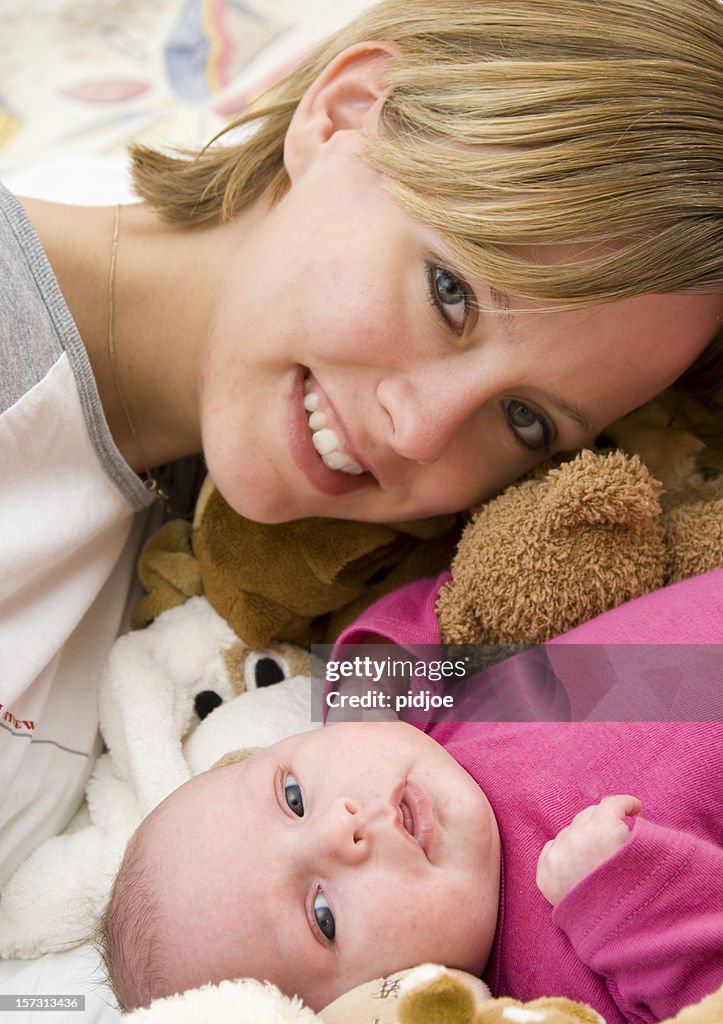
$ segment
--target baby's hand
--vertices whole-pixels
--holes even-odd
[[[616,795],[603,798],[598,804],[587,807],[576,815],[570,824],[545,845],[538,859],[536,881],[538,887],[547,900],[554,906],[561,900],[563,896],[588,874],[627,842],[631,834],[624,821],[625,816],[639,814],[642,805],[639,799],[629,795]]]

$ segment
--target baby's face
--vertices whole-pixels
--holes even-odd
[[[153,889],[158,892],[157,938],[165,967],[159,995],[226,978],[247,976],[268,979],[318,1009],[360,982],[425,961],[438,961],[479,974],[486,962],[495,931],[499,888],[499,837],[491,807],[475,782],[435,741],[405,723],[347,723],[294,736],[240,763],[214,769],[195,778],[168,797],[148,822],[145,859]]]

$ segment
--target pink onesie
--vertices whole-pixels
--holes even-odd
[[[545,995],[565,995],[591,1004],[611,1024],[657,1022],[723,985],[723,754],[719,722],[460,722],[416,723],[449,750],[486,792],[498,821],[502,843],[502,887],[497,936],[485,977],[493,992],[526,1000]],[[640,598],[558,639],[556,643],[628,642],[713,644],[721,641],[723,571]],[[540,849],[583,808],[613,793],[630,793],[640,798],[644,809],[631,824],[631,837],[624,847],[579,883],[552,909],[534,884]],[[407,647],[440,642],[433,606],[440,581],[423,581],[384,597],[339,639],[341,644],[385,640]],[[590,652],[580,646],[581,666]],[[343,646],[333,656],[343,657]]]

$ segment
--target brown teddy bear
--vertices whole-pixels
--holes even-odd
[[[669,559],[667,581],[672,583],[720,566],[723,547],[723,456],[678,423],[668,397],[664,395],[625,417],[606,430],[607,438],[624,450],[638,453],[650,471],[664,485],[661,500],[666,530],[666,541]]]
[[[443,641],[453,643],[512,644],[544,642],[619,604],[668,584],[723,566],[723,476],[707,475],[695,462],[702,446],[688,431],[668,428],[665,410],[657,403],[651,403],[607,431],[617,443],[643,452],[645,458],[616,449],[607,453],[586,450],[555,468],[538,470],[477,510],[463,532],[451,569],[453,580],[441,590],[437,607]]]
[[[166,523],[148,539],[139,559],[138,576],[146,591],[134,610],[133,628],[143,628],[165,610],[202,593],[243,642],[257,650],[279,641],[306,646],[315,643],[329,643],[375,599],[409,581],[439,573],[449,565],[462,529],[461,516],[451,515],[394,524],[377,524],[312,518],[281,524],[257,524],[235,513],[207,477],[197,501],[193,525],[177,520]]]

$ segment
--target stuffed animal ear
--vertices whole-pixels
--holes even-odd
[[[674,582],[713,570],[723,565],[723,497],[716,501],[700,501],[682,505],[673,509],[666,518],[666,542],[668,550],[669,572],[668,582]]]
[[[132,629],[141,629],[146,627],[166,610],[181,605],[191,597],[200,595],[202,591],[200,567],[191,549],[191,529],[189,524],[181,520],[174,520],[165,523],[148,538],[139,555],[137,573],[145,593],[138,601],[133,611]]]
[[[225,754],[212,765],[212,769],[243,762],[250,758],[262,748],[257,747],[245,748],[238,750],[229,752]]]
[[[460,972],[429,964],[412,970],[402,982],[399,1000],[398,1016],[399,1024],[436,1024],[440,1022],[447,1024],[474,1024],[477,1001],[489,999],[489,992],[483,984],[483,991],[476,989],[477,979]]]
[[[630,456],[619,450],[603,455],[585,449],[572,460],[551,471],[541,487],[540,512],[553,529],[587,523],[592,525],[613,526],[619,525],[636,526],[651,521],[661,514],[660,497],[662,486],[650,473],[637,456]]]
[[[475,1005],[491,996],[487,987],[480,979],[461,971],[434,964],[425,964],[362,984],[339,997],[320,1012],[319,1016],[324,1024],[472,1024]]]

